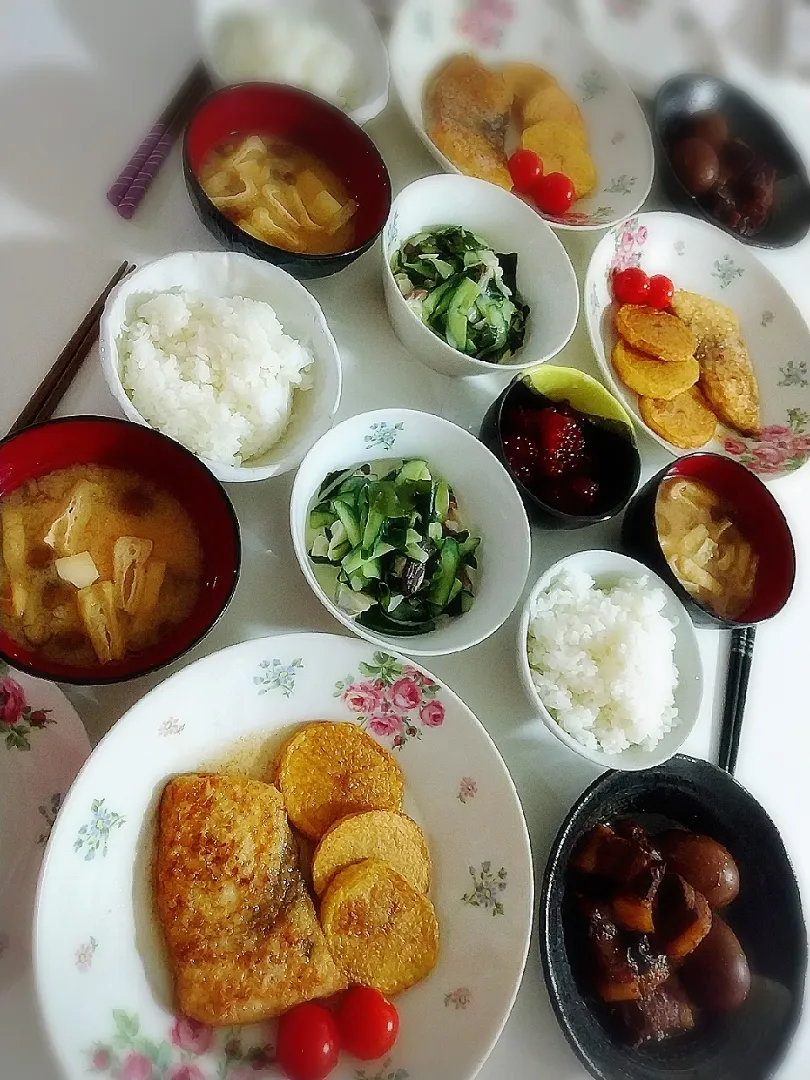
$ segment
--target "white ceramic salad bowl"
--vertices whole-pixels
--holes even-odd
[[[353,51],[356,68],[351,82],[352,98],[347,113],[358,125],[364,125],[383,111],[388,102],[389,84],[388,53],[373,15],[364,0],[299,0],[292,6],[284,0],[196,0],[197,30],[206,66],[216,82],[224,86],[228,81],[222,69],[218,46],[224,20],[246,15],[267,15],[277,11],[284,15],[323,24]]]
[[[571,22],[544,3],[487,3],[468,0],[405,0],[398,12],[389,43],[392,79],[412,125],[445,170],[458,171],[432,142],[426,130],[423,111],[424,93],[436,71],[455,54],[474,53],[493,67],[512,61],[529,61],[549,71],[580,106],[588,131],[590,150],[597,172],[598,188],[590,197],[578,201],[562,218],[548,218],[555,229],[601,230],[616,224],[636,212],[649,193],[654,175],[654,152],[649,127],[635,96],[620,74]]]
[[[564,348],[574,332],[579,312],[579,293],[576,277],[569,256],[549,226],[526,204],[499,188],[484,181],[459,175],[436,175],[417,180],[397,195],[383,237],[383,276],[385,296],[391,323],[400,341],[413,356],[440,373],[453,376],[470,376],[515,371],[551,359]],[[458,225],[481,236],[496,253],[517,254],[517,275],[519,294],[531,310],[527,319],[525,343],[511,359],[497,364],[462,354],[432,332],[405,300],[392,273],[391,260],[404,243],[420,231],[444,225]]]
[[[409,655],[428,656],[461,652],[485,640],[505,622],[520,599],[529,570],[531,549],[529,524],[521,498],[501,463],[474,436],[439,416],[403,409],[387,409],[358,415],[339,424],[313,447],[296,475],[292,493],[290,519],[293,544],[298,562],[315,595],[338,621],[361,637],[383,647],[407,649]],[[425,459],[435,475],[447,480],[457,498],[462,526],[481,539],[474,599],[470,610],[425,634],[398,638],[373,632],[342,611],[318,583],[307,547],[307,529],[310,510],[324,479],[331,473],[366,464],[397,462],[411,458]]]
[[[710,223],[681,214],[660,212],[639,214],[602,237],[592,256],[585,279],[584,296],[586,323],[596,358],[605,380],[644,430],[676,457],[691,452],[673,447],[645,424],[639,412],[637,395],[628,389],[615,374],[610,357],[617,338],[612,320],[616,309],[610,281],[613,272],[638,265],[649,274],[666,274],[676,287],[699,293],[732,309],[738,317],[759,385],[763,429],[758,436],[746,437],[719,424],[715,439],[702,449],[724,454],[744,464],[764,480],[777,478],[799,469],[810,457],[810,330],[790,295],[750,249]]]
[[[307,376],[311,388],[294,392],[292,417],[284,436],[269,452],[239,467],[201,458],[220,481],[234,483],[261,481],[295,469],[320,436],[330,428],[341,398],[342,370],[338,348],[320,305],[300,283],[282,269],[240,253],[196,251],[176,253],[143,266],[124,279],[109,296],[101,318],[99,348],[103,373],[111,393],[129,420],[151,427],[133,405],[121,381],[119,339],[134,306],[156,293],[175,290],[220,297],[240,296],[268,303],[274,310],[285,332],[309,348],[315,358]]]
[[[533,917],[533,871],[526,824],[512,779],[487,732],[459,698],[427,672],[404,659],[351,638],[319,634],[293,634],[250,641],[211,655],[174,675],[138,702],[101,741],[71,790],[51,838],[40,881],[35,921],[37,982],[45,1027],[66,1080],[229,1080],[283,1080],[273,1058],[275,1023],[214,1029],[177,1016],[163,941],[152,908],[151,856],[158,799],[168,780],[177,774],[215,768],[238,749],[239,764],[260,778],[267,775],[243,753],[250,746],[258,764],[302,723],[313,720],[357,723],[395,755],[406,782],[404,810],[425,830],[433,867],[431,897],[439,919],[441,942],[438,964],[425,980],[396,998],[401,1023],[397,1041],[386,1060],[364,1063],[343,1054],[331,1080],[472,1080],[496,1042],[514,1002],[527,957]]]
[[[692,732],[699,717],[703,691],[703,676],[701,656],[695,631],[689,615],[672,590],[657,575],[635,560],[615,552],[597,549],[579,552],[558,561],[543,574],[531,590],[523,608],[518,631],[518,663],[524,687],[543,722],[556,738],[582,757],[600,767],[628,771],[635,771],[661,764],[677,753]],[[621,578],[645,579],[651,588],[659,588],[667,599],[662,613],[674,626],[675,645],[673,659],[678,675],[678,683],[673,696],[680,720],[651,751],[636,746],[611,754],[586,747],[563,729],[544,704],[532,678],[527,649],[529,628],[536,599],[565,570],[587,573],[599,588],[615,586]]]

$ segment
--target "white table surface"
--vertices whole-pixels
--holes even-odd
[[[191,0],[0,0],[0,432],[9,426],[99,291],[123,258],[142,262],[172,251],[214,247],[186,198],[176,152],[132,222],[122,222],[104,200],[107,187],[194,58]],[[810,654],[806,624],[810,608],[810,473],[810,469],[772,485],[796,536],[799,568],[794,597],[783,615],[759,631],[737,775],[777,821],[794,862],[806,904],[810,903],[810,780],[806,771],[810,753]],[[341,351],[346,382],[339,418],[392,403],[435,411],[474,431],[498,388],[498,376],[453,381],[422,367],[405,353],[388,325],[383,298],[378,247],[343,274],[310,286],[323,306]],[[429,666],[463,697],[493,735],[517,783],[531,834],[538,884],[551,841],[568,807],[598,772],[563,747],[537,722],[517,680],[514,616],[491,640],[466,655],[434,659]],[[309,590],[294,560],[287,523],[291,477],[229,489],[244,533],[245,563],[235,600],[214,632],[183,663],[244,639],[295,629],[341,632]],[[515,1009],[493,1054],[480,1074],[482,1080],[582,1080],[586,1074],[572,1055],[551,1013],[534,945]],[[368,128],[389,165],[395,187],[437,170],[395,102]],[[700,722],[684,750],[700,756],[714,756],[727,641],[716,631],[699,631],[708,687]],[[94,742],[161,677],[156,676],[116,688],[68,692]],[[544,568],[571,550],[617,544],[616,522],[571,534],[534,531],[533,582]],[[810,239],[790,251],[762,255],[810,319],[810,246]],[[62,413],[117,413],[93,354],[65,399]],[[810,1067],[810,1021],[806,1014],[778,1080],[807,1080]],[[583,325],[559,360],[597,374]],[[596,240],[561,234],[578,271],[583,271]],[[58,1080],[58,1073],[36,1075],[0,1057],[0,1076],[13,1080]],[[640,435],[646,475],[663,465],[667,455],[649,439]],[[810,125],[786,108],[789,129],[810,141]]]

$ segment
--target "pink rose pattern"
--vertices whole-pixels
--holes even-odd
[[[50,717],[50,710],[33,709],[28,702],[23,687],[7,673],[8,669],[4,665],[0,664],[0,694],[0,736],[4,741],[7,748],[30,752],[31,746],[30,739],[32,732],[56,723]]]
[[[383,652],[376,652],[371,663],[360,663],[360,677],[350,675],[336,684],[334,696],[341,699],[356,716],[361,727],[381,739],[391,739],[393,748],[401,749],[409,739],[422,738],[422,729],[441,727],[445,718],[445,708],[437,698],[439,686],[420,670]]]
[[[244,1046],[239,1033],[233,1030],[217,1033],[210,1027],[181,1016],[176,1017],[166,1038],[154,1041],[143,1034],[138,1015],[119,1010],[113,1010],[115,1030],[109,1042],[96,1044],[87,1052],[89,1072],[116,1080],[213,1080],[213,1072],[200,1063],[201,1056],[216,1049],[218,1061],[214,1062],[217,1080],[261,1080],[270,1076],[275,1060],[273,1047],[269,1045]]]
[[[730,436],[723,439],[723,446],[727,454],[744,464],[755,473],[764,477],[778,476],[798,469],[810,456],[810,414],[800,409],[788,409],[788,423],[783,425],[771,425],[763,428],[758,437],[745,438]]]
[[[497,47],[501,43],[506,27],[515,15],[515,5],[509,0],[467,0],[458,21],[458,31],[480,48]]]
[[[614,232],[615,244],[615,252],[609,267],[610,273],[641,265],[642,250],[646,242],[648,233],[646,226],[639,225],[637,217],[632,217]]]

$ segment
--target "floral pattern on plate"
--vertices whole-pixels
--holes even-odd
[[[151,1038],[143,1034],[138,1014],[113,1009],[114,1032],[108,1040],[96,1043],[87,1051],[88,1071],[121,1080],[209,1080],[210,1075],[196,1060],[208,1052],[216,1041],[222,1044],[223,1065],[217,1070],[217,1080],[254,1080],[267,1074],[274,1061],[274,1051],[271,1045],[252,1045],[245,1047],[238,1029],[229,1029],[219,1032],[208,1026],[182,1017],[177,1017],[165,1038]]]
[[[446,1008],[452,1007],[456,1010],[465,1010],[472,1000],[472,993],[468,988],[464,987],[455,990],[445,995],[444,1000],[444,1004]]]
[[[508,0],[464,0],[458,19],[458,30],[461,35],[478,47],[485,48],[498,46],[502,41],[507,25],[515,15],[514,4]]]
[[[402,1068],[392,1068],[392,1059],[386,1059],[378,1069],[373,1073],[363,1068],[354,1070],[354,1080],[408,1080],[409,1076],[408,1071]]]
[[[254,677],[253,682],[261,687],[260,693],[265,694],[272,690],[280,690],[284,697],[288,698],[294,693],[296,675],[303,667],[303,662],[301,658],[297,658],[284,665],[280,659],[266,660],[261,663],[262,675]]]
[[[91,936],[88,942],[82,945],[76,950],[75,957],[75,965],[78,971],[82,973],[86,973],[90,971],[95,954],[98,947],[98,943],[95,938]]]
[[[461,779],[458,792],[456,797],[463,805],[474,799],[478,791],[478,787],[477,783],[473,778],[465,776]]]
[[[502,867],[496,871],[492,869],[492,864],[489,860],[481,864],[480,870],[476,870],[473,866],[469,866],[469,873],[473,882],[473,888],[461,898],[464,903],[474,907],[490,910],[494,916],[503,915],[505,910],[499,895],[507,889],[507,871]]]
[[[63,795],[57,792],[51,795],[47,803],[40,804],[38,807],[38,812],[45,822],[44,830],[37,839],[38,845],[45,845],[49,838],[54,825],[63,800]]]
[[[790,409],[787,424],[770,426],[762,429],[759,436],[755,438],[729,435],[724,439],[723,444],[726,453],[762,476],[775,476],[794,471],[802,466],[810,454],[810,414],[800,409]]]
[[[350,710],[355,713],[361,726],[380,738],[391,738],[393,747],[400,750],[410,739],[422,739],[422,728],[435,728],[444,724],[445,708],[437,698],[440,687],[417,668],[383,652],[375,652],[371,663],[362,662],[359,666],[361,678],[350,675],[336,684],[334,696],[342,699]]]
[[[9,750],[30,751],[32,734],[56,723],[51,717],[51,709],[33,709],[27,699],[25,690],[9,673],[8,666],[0,661],[0,734]]]
[[[106,808],[104,799],[95,799],[91,805],[91,818],[89,822],[81,826],[73,845],[74,852],[84,852],[84,861],[93,861],[98,853],[103,858],[107,856],[110,838],[114,830],[118,829],[125,824],[125,817]]]

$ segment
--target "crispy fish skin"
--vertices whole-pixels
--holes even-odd
[[[236,776],[214,775],[183,775],[168,782],[160,801],[154,877],[157,911],[168,948],[179,1010],[194,1021],[217,1026],[260,1022],[282,1013],[301,1002],[331,995],[347,985],[328,948],[298,866],[298,858],[281,795],[273,786]]]
[[[437,147],[461,172],[496,184],[512,191],[512,181],[507,165],[505,138],[514,94],[502,75],[492,72],[471,55],[460,55],[452,58],[437,74],[428,89],[425,101],[425,118],[428,135]]]
[[[741,329],[738,317],[732,309],[718,302],[696,293],[678,289],[674,294],[671,306],[674,313],[686,323],[699,340],[709,334],[730,333],[741,334]]]

